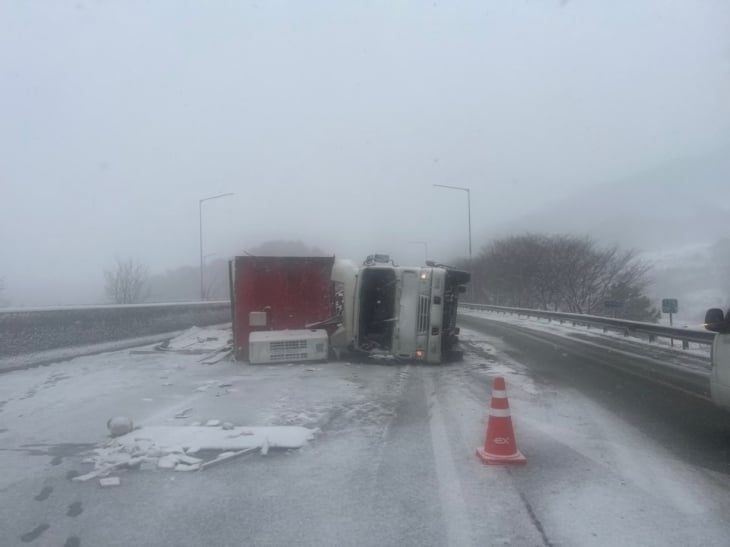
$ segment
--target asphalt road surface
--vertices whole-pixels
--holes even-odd
[[[57,546],[344,545],[727,545],[730,508],[730,418],[699,397],[607,367],[603,357],[566,342],[483,319],[465,318],[461,322],[469,349],[464,362],[440,366],[339,363],[251,366],[231,362],[203,365],[192,355],[109,353],[0,375],[0,544]],[[78,484],[70,478],[89,469],[83,461],[91,449],[107,442],[105,423],[111,415],[126,415],[143,425],[185,425],[214,418],[248,426],[300,425],[316,430],[315,439],[303,449],[250,454],[201,471],[184,473],[158,469],[119,472],[120,486],[103,488],[95,480]],[[493,376],[505,376],[519,447],[529,460],[525,467],[484,466],[474,451],[483,442]],[[193,409],[182,420],[174,417],[183,409]]]

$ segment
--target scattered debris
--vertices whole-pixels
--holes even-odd
[[[110,418],[107,422],[107,427],[109,430],[112,437],[116,437],[124,435],[132,431],[134,427],[132,420],[126,417],[120,416]]]
[[[211,355],[207,355],[199,361],[203,364],[210,365],[215,364],[225,359],[232,359],[233,355],[233,350],[225,348],[227,349],[222,350]]]
[[[244,436],[248,436],[253,435],[253,432],[245,429],[243,430],[238,432],[232,435],[229,435],[229,438],[232,438]]]
[[[158,352],[164,352],[188,355],[205,355],[205,359],[222,352],[226,352],[230,351],[232,346],[231,333],[229,329],[203,328],[193,327],[178,336],[154,346],[154,350]]]
[[[76,476],[71,479],[80,483],[97,478],[105,478],[118,471],[141,469],[164,469],[184,472],[200,470],[216,464],[255,450],[260,450],[263,456],[272,448],[300,449],[314,438],[315,431],[302,427],[293,426],[247,427],[235,426],[229,422],[221,425],[219,420],[209,420],[207,426],[159,426],[138,428],[124,435],[116,437],[103,446],[92,451],[91,456],[83,460],[87,463],[93,463],[95,469],[85,474]],[[200,453],[207,455],[212,452],[220,452],[216,457],[207,461],[192,454]]]
[[[193,409],[192,406],[181,411],[174,416],[177,419],[184,419],[188,417],[192,413]]]
[[[217,427],[221,425],[221,420],[215,419],[210,419],[212,420],[208,420],[205,424],[206,427]]]
[[[225,382],[223,383],[219,383],[218,386],[219,388],[232,387],[233,385],[233,384],[229,382]]]
[[[179,462],[177,456],[172,454],[168,454],[158,459],[157,466],[162,469],[173,469],[177,466]]]
[[[74,476],[71,480],[77,482],[85,482],[91,479],[95,478],[99,476],[99,472],[95,470],[88,473],[82,475],[78,475]]]
[[[197,471],[201,469],[201,464],[194,464],[188,465],[190,464],[178,463],[174,470],[177,471]]]
[[[101,478],[100,477],[99,482],[102,487],[107,487],[118,486],[122,483],[119,477],[104,477],[106,478]]]
[[[179,462],[186,465],[190,465],[190,466],[202,463],[203,461],[202,459],[189,456],[185,454],[176,455]]]
[[[248,448],[233,452],[224,452],[220,454],[214,459],[206,462],[200,465],[200,469],[201,471],[222,462],[227,461],[245,454],[253,451],[256,448]]]
[[[233,451],[247,448],[260,448],[266,440],[271,448],[300,448],[314,438],[314,432],[308,428],[296,426],[248,427],[235,426],[231,431],[211,425],[197,427],[189,426],[155,426],[143,427],[110,443],[125,448],[135,456],[149,452],[152,447],[163,450],[167,453],[190,453],[193,447],[202,450]],[[139,446],[145,442],[149,446]],[[221,420],[211,420],[213,423]]]

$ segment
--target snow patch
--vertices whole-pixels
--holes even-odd
[[[180,351],[205,353],[223,351],[231,348],[232,338],[231,327],[221,328],[205,328],[193,327],[165,343],[162,344],[156,348],[165,351],[179,352]]]
[[[192,471],[204,468],[212,461],[222,461],[240,453],[258,450],[265,456],[271,448],[297,449],[304,446],[315,437],[312,429],[293,426],[251,427],[234,427],[230,429],[207,426],[151,426],[140,428],[130,433],[116,438],[105,446],[94,450],[92,456],[84,461],[94,464],[94,470],[73,479],[81,482],[98,477],[104,477],[119,469],[136,469],[145,464],[164,469],[179,471]],[[202,451],[210,451],[219,452],[218,456],[208,462],[190,455]]]

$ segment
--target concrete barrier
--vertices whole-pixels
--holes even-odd
[[[60,348],[120,340],[181,330],[194,326],[204,326],[231,322],[230,302],[218,302],[208,302],[99,306],[86,306],[59,308],[8,309],[0,311],[0,358]]]

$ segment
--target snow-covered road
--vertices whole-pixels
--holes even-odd
[[[0,375],[0,525],[2,545],[95,546],[162,545],[179,546],[220,545],[728,545],[730,434],[717,438],[717,428],[691,426],[692,412],[705,422],[720,423],[721,414],[696,399],[670,399],[670,394],[614,371],[597,369],[580,357],[499,332],[485,322],[483,330],[463,332],[471,349],[462,363],[439,366],[338,363],[250,366],[224,360],[210,366],[200,363],[204,356],[169,352],[118,352],[80,358],[48,366]],[[94,468],[86,461],[92,450],[109,442],[106,420],[115,414],[128,416],[141,426],[185,426],[217,420],[240,426],[297,426],[313,430],[315,438],[302,448],[250,452],[202,471],[183,473],[151,466],[114,472],[122,484],[103,488],[96,479],[81,483],[70,479]],[[518,442],[529,463],[517,468],[483,466],[474,451],[483,440],[493,376],[505,376]]]

